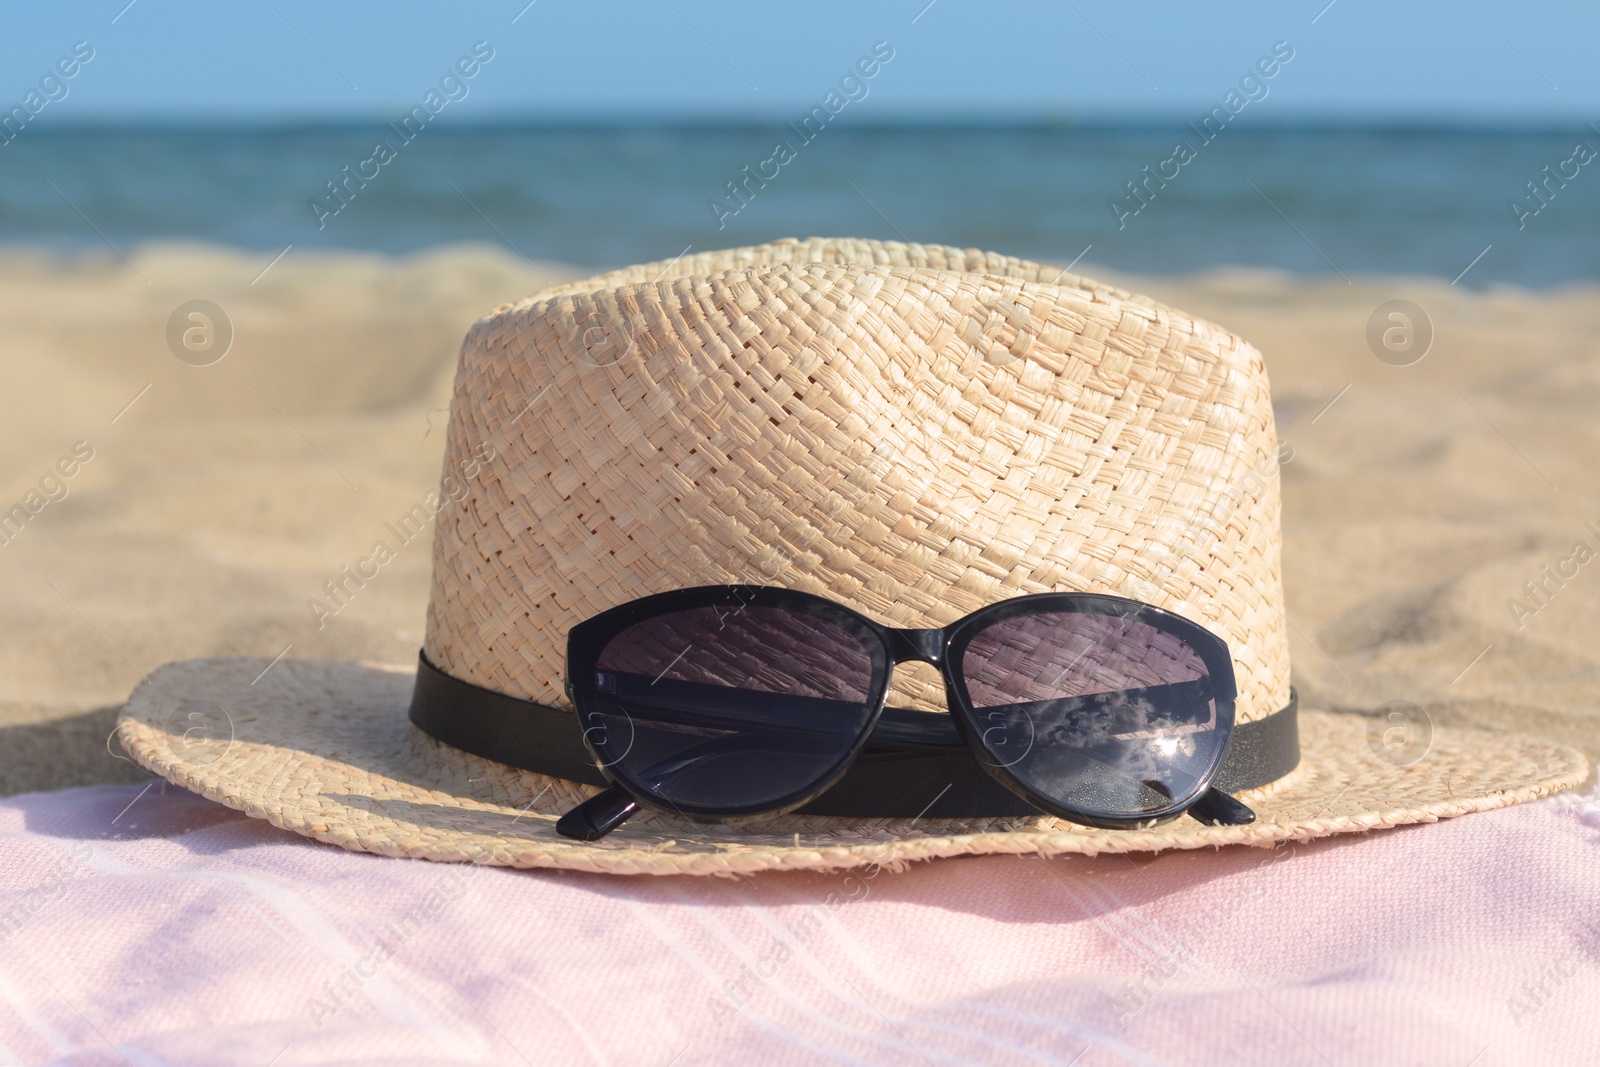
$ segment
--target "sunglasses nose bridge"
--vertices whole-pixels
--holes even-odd
[[[895,663],[914,661],[926,662],[937,667],[943,667],[944,631],[939,629],[889,629],[892,656]]]

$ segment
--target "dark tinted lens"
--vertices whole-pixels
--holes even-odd
[[[1221,730],[1207,666],[1199,653],[1181,638],[1137,619],[1097,613],[1051,612],[1007,618],[979,631],[965,648],[961,664],[982,747],[993,762],[1037,794],[1088,815],[1135,817],[1190,800],[1221,757],[1227,731]]]
[[[874,696],[887,669],[882,656],[848,621],[790,609],[751,605],[732,598],[726,605],[681,611],[640,622],[612,638],[598,657],[595,680],[596,696],[585,723],[590,741],[615,776],[632,789],[668,805],[711,812],[775,808],[827,778],[851,752],[867,728]]]

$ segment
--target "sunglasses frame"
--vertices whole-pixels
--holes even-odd
[[[1130,599],[1098,593],[1041,593],[1015,597],[980,608],[942,629],[890,628],[825,597],[779,587],[717,584],[654,594],[611,608],[573,627],[568,637],[566,693],[576,709],[585,747],[607,781],[643,807],[704,822],[735,824],[781,815],[809,804],[838,782],[871,741],[885,710],[894,666],[907,662],[926,662],[941,671],[950,718],[963,743],[984,770],[1000,784],[1039,810],[1081,825],[1105,829],[1139,828],[1176,818],[1205,798],[1230,748],[1237,690],[1231,657],[1224,639],[1180,615]],[[755,606],[791,610],[828,619],[858,635],[873,664],[867,721],[852,747],[820,780],[775,802],[754,807],[709,809],[666,802],[616,773],[594,734],[607,728],[598,724],[596,665],[610,641],[633,625],[663,615],[699,608],[728,608],[731,615]],[[1078,810],[1035,792],[994,762],[980,739],[984,726],[979,709],[971,702],[961,662],[971,639],[987,627],[1013,617],[1054,612],[1109,615],[1134,620],[1177,637],[1199,655],[1207,668],[1221,740],[1213,762],[1188,798],[1149,812],[1124,817]]]

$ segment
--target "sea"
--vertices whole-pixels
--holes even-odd
[[[215,242],[273,255],[288,247],[406,253],[463,242],[496,244],[531,260],[608,267],[789,236],[848,235],[976,247],[1032,258],[1144,274],[1174,274],[1241,266],[1336,278],[1371,273],[1435,276],[1464,286],[1548,288],[1600,278],[1600,127],[1233,126],[1209,138],[1184,123],[984,125],[836,125],[814,132],[780,123],[684,124],[434,125],[412,132],[378,121],[324,125],[172,126],[28,126],[0,147],[0,245],[25,245],[67,255],[173,240]]]

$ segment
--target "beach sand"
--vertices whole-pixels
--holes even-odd
[[[106,744],[117,708],[142,675],[165,661],[221,654],[413,661],[421,639],[430,565],[427,534],[414,540],[320,630],[305,604],[437,485],[455,351],[469,323],[499,304],[591,271],[524,262],[494,248],[456,248],[408,258],[292,252],[258,278],[271,256],[203,247],[155,245],[133,253],[64,261],[13,250],[0,255],[0,510],[61,490],[0,551],[0,794],[149,777]],[[1575,543],[1600,552],[1600,296],[1594,287],[1473,292],[1431,280],[1371,278],[1309,280],[1258,271],[1226,270],[1184,278],[1107,278],[1228,326],[1266,353],[1284,444],[1284,562],[1295,678],[1305,705],[1371,711],[1398,699],[1418,704],[1434,722],[1522,730],[1570,743],[1600,759],[1600,561],[1578,563]],[[174,307],[200,297],[224,307],[236,330],[231,351],[215,366],[189,366],[171,354],[164,334]],[[1437,334],[1425,359],[1404,368],[1380,362],[1365,341],[1369,315],[1388,299],[1409,299],[1427,311]],[[1524,583],[1545,579],[1545,592],[1529,599]]]

